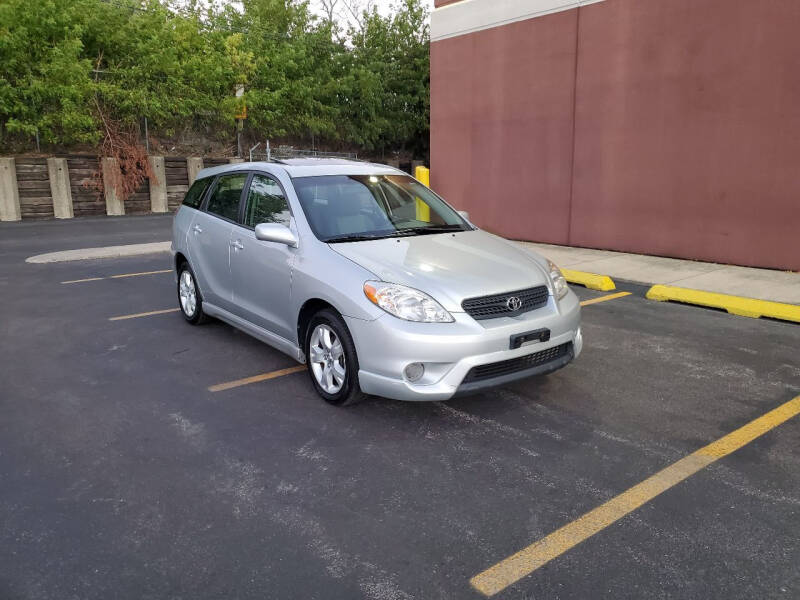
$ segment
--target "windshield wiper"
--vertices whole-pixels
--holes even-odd
[[[329,237],[323,240],[326,243],[347,242],[373,240],[408,235],[416,235],[416,232],[408,230],[390,230],[371,233],[355,233],[341,234]]]
[[[465,231],[461,225],[437,225],[435,226],[419,227],[407,228],[370,234],[369,233],[357,234],[343,234],[329,237],[322,241],[327,243],[350,242],[372,240],[399,237],[413,236],[431,233],[439,233],[457,231]]]
[[[326,243],[351,242],[379,239],[386,237],[386,234],[343,234],[330,237],[323,240]]]
[[[466,231],[462,225],[454,224],[444,224],[446,225],[422,226],[399,230],[400,233],[404,233],[417,234],[415,235],[428,234],[461,231]]]

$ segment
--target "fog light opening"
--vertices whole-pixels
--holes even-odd
[[[425,369],[423,364],[418,362],[407,364],[404,370],[404,375],[407,380],[412,383],[417,381],[423,377]]]

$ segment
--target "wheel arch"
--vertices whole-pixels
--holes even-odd
[[[180,275],[180,270],[183,265],[186,264],[194,275],[194,270],[187,256],[183,253],[179,251],[175,253],[174,261],[175,273],[177,279]],[[200,285],[195,273],[194,279],[195,285],[199,296],[201,300],[205,297],[200,287]]]
[[[189,263],[188,258],[181,252],[176,252],[174,259],[174,266],[177,273],[182,265],[185,263]]]
[[[326,309],[334,310],[337,314],[342,315],[341,311],[329,302],[320,298],[315,297],[305,301],[298,312],[297,325],[297,335],[298,345],[304,353],[305,351],[305,340],[309,323],[312,317],[321,310]]]

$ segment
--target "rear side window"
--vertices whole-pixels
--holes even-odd
[[[287,202],[279,185],[271,178],[265,175],[256,174],[252,178],[248,194],[244,225],[252,228],[261,223],[279,223],[288,226],[291,218]]]
[[[242,193],[247,177],[247,173],[236,173],[238,174],[224,175],[219,177],[217,183],[212,192],[207,205],[208,212],[233,221],[237,221],[239,205]]]
[[[199,179],[194,182],[187,192],[182,203],[184,205],[195,209],[199,208],[205,193],[211,181],[208,177],[203,179]]]

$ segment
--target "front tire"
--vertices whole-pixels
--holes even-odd
[[[355,404],[367,396],[361,391],[358,380],[358,359],[352,338],[341,316],[331,309],[323,309],[314,315],[308,325],[305,343],[306,360],[310,378],[318,394],[327,402],[336,406],[345,406]]]
[[[178,282],[177,289],[179,306],[184,319],[192,325],[196,325],[205,321],[205,316],[202,307],[202,299],[199,292],[194,274],[189,264],[185,262],[178,268]]]

